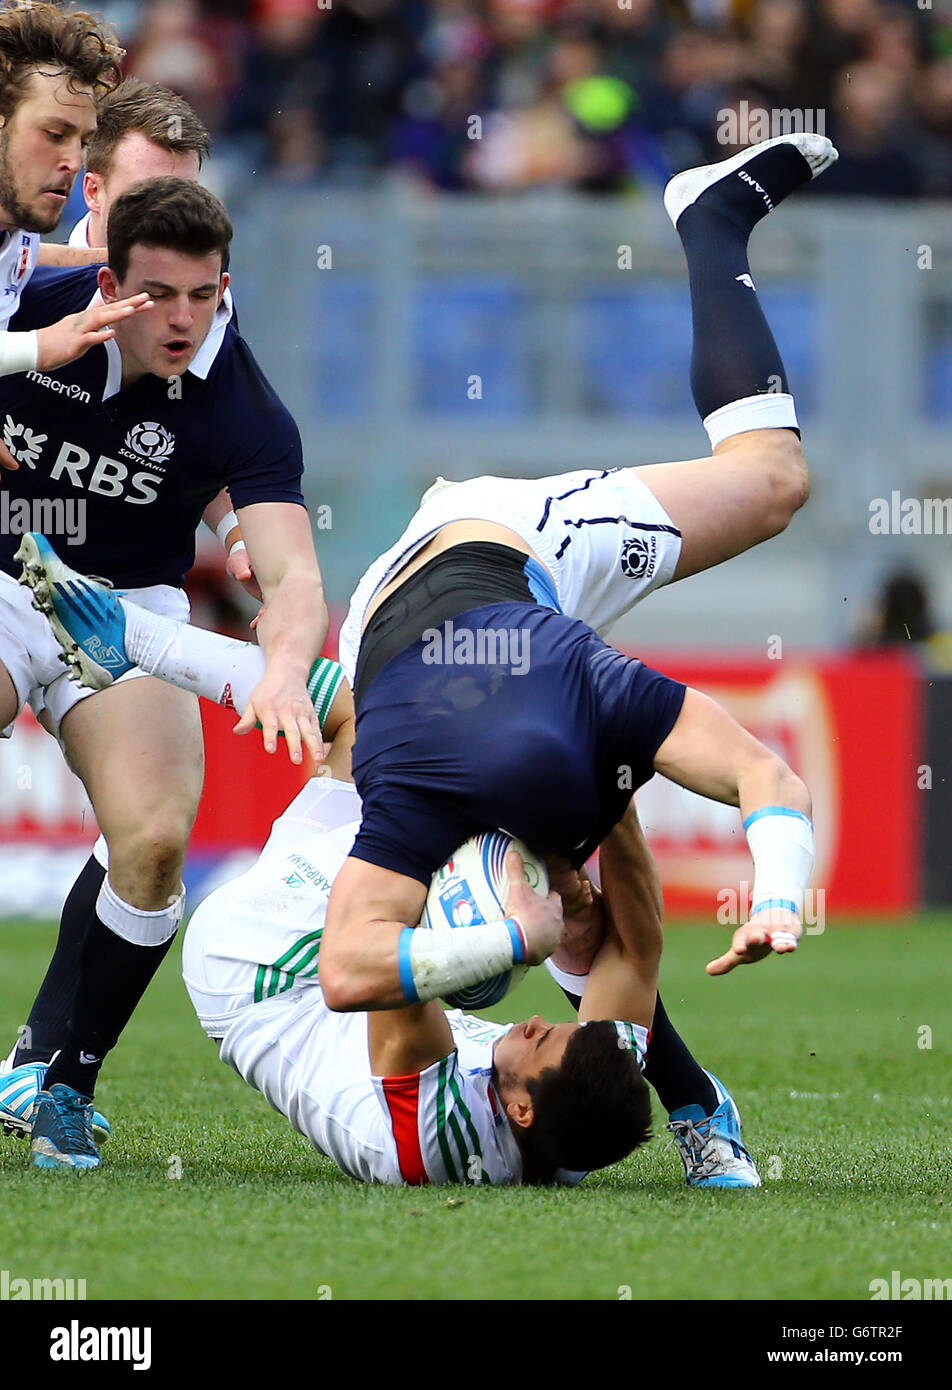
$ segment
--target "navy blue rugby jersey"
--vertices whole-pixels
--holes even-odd
[[[300,482],[304,466],[299,431],[230,320],[230,306],[221,305],[203,346],[180,379],[181,395],[170,394],[170,382],[149,373],[122,390],[119,347],[112,341],[90,349],[80,360],[50,373],[36,371],[0,378],[0,424],[3,440],[21,466],[18,471],[0,470],[0,490],[8,492],[7,515],[40,522],[24,529],[45,529],[64,560],[80,572],[98,575],[127,588],[163,583],[179,586],[194,561],[195,532],[206,504],[226,485],[236,509],[262,501],[304,504]],[[18,332],[46,326],[88,306],[98,291],[96,266],[68,270],[42,269],[34,273],[10,328]],[[21,537],[8,525],[0,536],[0,568],[13,576],[20,572],[13,557]],[[56,517],[58,500],[84,503],[83,508],[58,510],[82,522],[59,537],[43,516]],[[32,504],[32,511],[16,505],[18,498]],[[78,535],[80,543],[66,543],[68,535]]]

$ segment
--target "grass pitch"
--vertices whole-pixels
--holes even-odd
[[[822,938],[808,937],[793,960],[770,960],[717,981],[704,976],[703,964],[723,948],[724,929],[670,928],[662,977],[666,1007],[701,1061],[727,1083],[741,1108],[745,1135],[766,1180],[763,1190],[719,1193],[688,1190],[658,1108],[655,1141],[631,1159],[571,1190],[364,1187],[341,1175],[224,1065],[192,1016],[174,955],[167,960],[101,1079],[96,1101],[115,1126],[101,1171],[83,1174],[29,1172],[23,1142],[0,1140],[0,1264],[12,1277],[85,1278],[88,1299],[619,1299],[869,1299],[869,1282],[897,1271],[921,1279],[952,1276],[952,1195],[947,1184],[952,1081],[948,986],[952,920],[935,914],[898,927],[833,925]],[[53,945],[53,928],[0,924],[0,1045],[4,1051],[24,1017]],[[570,1017],[562,996],[539,971],[495,1015]]]

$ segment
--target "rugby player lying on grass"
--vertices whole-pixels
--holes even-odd
[[[384,1150],[366,1135],[356,1150],[338,1116],[362,1094],[371,1131],[396,1122],[382,1083],[374,1090],[373,1074],[417,1076],[427,1069],[406,1064],[435,1045],[437,1030],[446,1048],[429,1062],[430,1071],[456,1047],[465,1075],[494,1073],[503,1078],[485,1107],[502,1100],[519,1149],[529,1092],[522,1070],[530,1044],[546,1059],[579,1028],[536,1020],[509,1030],[458,1014],[443,1015],[439,1004],[360,1016],[371,1037],[371,1055],[354,1041],[354,1015],[333,1015],[314,986],[328,894],[359,826],[360,800],[350,780],[350,751],[354,736],[353,697],[337,663],[319,661],[309,682],[326,736],[334,739],[325,763],[329,775],[313,779],[278,821],[257,866],[207,899],[194,916],[185,947],[185,975],[200,1017],[210,1035],[224,1039],[223,1055],[309,1138],[357,1176],[400,1181],[392,1143]],[[609,841],[602,861],[612,914],[607,931],[597,891],[565,862],[552,878],[569,904],[568,929],[547,964],[586,1019],[610,1016],[648,1028],[651,1021],[661,936],[661,894],[654,865],[631,806]],[[137,659],[151,673],[240,710],[256,684],[263,656],[256,647],[160,618],[73,575],[63,566],[57,586],[79,598],[87,615],[95,605],[101,638],[128,662]],[[760,1180],[742,1144],[736,1106],[721,1086],[697,1065],[665,1016],[663,1030],[652,1036],[645,1073],[663,1099],[674,1084],[681,1087],[671,1123],[692,1185],[751,1186]],[[712,965],[718,972],[757,955],[764,933],[738,931],[730,952]],[[54,609],[54,624],[87,682],[108,679],[70,639]],[[541,902],[522,885],[515,894],[523,899],[531,930]],[[432,1159],[429,1180],[455,1180],[461,1171]],[[760,845],[755,907],[772,888],[763,880],[765,845]],[[321,1045],[314,1041],[303,1005],[320,1017]],[[605,1029],[587,1036],[585,1046],[605,1053]],[[559,1167],[601,1166],[589,1158],[581,1165],[568,1148]],[[719,1101],[712,1115],[702,1104],[711,1085]],[[530,1172],[540,1171],[538,1151],[530,1145]],[[772,759],[788,792],[790,774]],[[800,863],[798,871],[806,882],[810,864]],[[640,1091],[629,1070],[630,1095]],[[398,1109],[399,1096],[392,1086],[389,1098]],[[496,1143],[510,1153],[505,1135]]]

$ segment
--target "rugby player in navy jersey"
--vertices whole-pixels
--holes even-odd
[[[172,175],[196,181],[211,147],[210,134],[187,100],[165,87],[128,76],[98,103],[96,127],[85,143],[83,190],[88,209],[71,230],[67,247],[40,244],[38,264],[62,266],[105,263],[109,208],[119,195],[141,179]],[[260,600],[261,594],[246,559],[248,553],[226,488],[204,509],[203,520],[225,548],[227,573]],[[0,437],[0,467],[18,468],[16,461]],[[233,309],[230,287],[222,298],[226,309]],[[111,306],[102,306],[95,313],[115,313]]]
[[[67,243],[74,253],[87,252],[104,262],[109,209],[122,192],[143,179],[170,175],[196,181],[211,150],[211,135],[195,111],[182,96],[161,85],[127,77],[97,105],[97,125],[86,146],[83,192],[88,211],[71,230]],[[247,551],[226,489],[205,508],[203,522],[218,536],[226,552],[226,571],[260,600],[261,595],[247,561]],[[232,289],[226,289],[222,303],[233,310]]]
[[[654,587],[718,563],[779,530],[806,495],[806,469],[783,365],[758,301],[746,251],[752,229],[786,197],[828,167],[837,154],[826,138],[803,134],[774,139],[713,166],[687,171],[669,182],[664,203],[687,254],[693,317],[692,390],[716,457],[639,469],[597,470],[500,487],[490,506],[490,478],[432,490],[402,538],[359,584],[340,640],[343,665],[353,675],[357,720],[353,767],[362,806],[362,824],[330,896],[320,954],[323,995],[331,1009],[380,1011],[379,1038],[393,1038],[392,1065],[444,1055],[444,1026],[427,1004],[448,988],[547,954],[559,926],[532,903],[533,930],[513,919],[486,930],[458,929],[442,940],[416,929],[432,873],[471,834],[500,825],[541,853],[559,853],[578,865],[625,812],[631,793],[655,773],[741,808],[758,882],[750,921],[737,929],[730,950],[707,967],[712,974],[795,949],[813,849],[808,797],[802,783],[709,700],[609,648],[592,629],[611,622]],[[403,1021],[406,1007],[417,1011],[418,1039],[409,1046],[405,1021],[387,1025],[388,1009]]]
[[[231,226],[223,207],[209,192],[186,180],[165,177],[134,186],[110,209],[108,267],[41,272],[24,297],[17,326],[29,330],[102,299],[108,304],[142,291],[154,307],[116,326],[115,337],[57,373],[34,372],[0,381],[0,408],[6,441],[21,467],[2,481],[25,505],[78,506],[84,523],[70,559],[135,595],[140,603],[184,618],[188,609],[180,584],[194,557],[194,531],[206,504],[228,486],[266,602],[257,630],[268,666],[238,728],[244,732],[261,722],[266,749],[273,752],[283,731],[292,760],[301,761],[303,744],[319,759],[323,744],[305,682],[327,632],[326,604],[299,482],[303,466],[298,431],[232,325],[223,301]],[[47,628],[15,581],[17,536],[0,536],[0,728],[9,726],[26,700],[61,744],[88,791],[109,849],[109,872],[94,897],[80,957],[71,1020],[47,1076],[36,1119],[47,1109],[51,1130],[67,1126],[92,1096],[98,1071],[171,943],[182,911],[181,867],[203,779],[201,729],[194,698],[132,673],[101,694],[75,687],[39,634]],[[48,1155],[50,1165],[73,1161],[67,1146]]]

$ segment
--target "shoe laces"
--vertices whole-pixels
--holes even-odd
[[[55,1110],[66,1139],[69,1153],[98,1153],[91,1133],[92,1104],[76,1092],[54,1098]]]
[[[670,1121],[667,1127],[681,1147],[686,1149],[691,1159],[693,1169],[698,1176],[709,1176],[719,1161],[713,1136],[710,1131],[710,1121],[706,1119],[698,1123],[704,1127],[704,1132],[691,1120]]]

